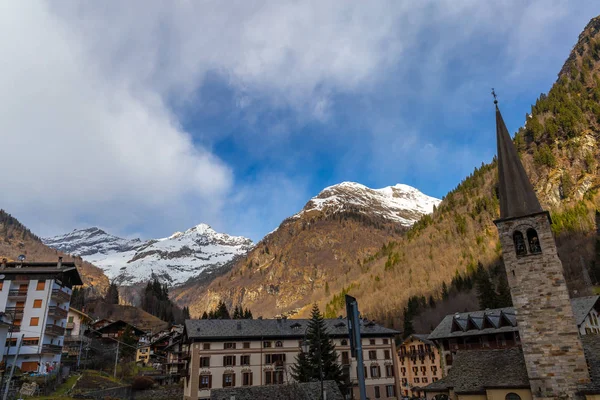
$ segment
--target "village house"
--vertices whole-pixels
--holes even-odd
[[[69,306],[73,286],[83,284],[74,262],[62,262],[62,256],[57,262],[1,262],[0,267],[0,310],[4,324],[0,324],[0,359],[11,365],[17,353],[16,366],[26,372],[32,371],[47,372],[54,369],[60,365]]]
[[[70,306],[67,318],[63,350],[63,364],[67,364],[73,367],[79,367],[81,359],[81,355],[84,348],[89,344],[90,340],[85,334],[91,322],[91,318],[83,312]]]
[[[211,389],[285,384],[294,382],[291,373],[291,366],[295,364],[309,323],[306,319],[291,320],[282,319],[232,320],[187,320],[185,324],[184,337],[189,346],[188,363],[184,384],[184,400],[204,400],[211,399]],[[400,392],[397,376],[398,361],[395,348],[394,339],[398,332],[366,320],[361,322],[361,328],[367,395],[372,399],[397,399]],[[346,319],[325,319],[327,331],[335,344],[339,362],[342,367],[354,394],[354,398],[358,397],[356,361],[350,357],[349,335]]]
[[[421,397],[423,393],[422,388],[433,382],[439,380],[442,376],[440,353],[435,343],[428,339],[428,334],[412,334],[401,343],[398,348],[399,368],[399,377],[402,397]]]

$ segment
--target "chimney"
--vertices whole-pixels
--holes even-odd
[[[62,263],[63,257],[61,256],[59,257],[58,258],[58,262],[57,267],[60,268],[62,267]]]
[[[241,322],[237,322],[237,330],[242,330],[242,326]]]

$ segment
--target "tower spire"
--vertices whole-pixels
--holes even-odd
[[[542,212],[543,210],[537,198],[532,185],[521,162],[516,149],[507,129],[498,106],[497,96],[493,88],[492,90],[496,112],[497,144],[498,160],[499,182],[500,217],[501,219],[525,216]]]

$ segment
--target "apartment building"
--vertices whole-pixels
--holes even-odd
[[[303,319],[294,320],[282,319],[260,319],[256,320],[187,320],[184,329],[184,340],[189,346],[187,357],[188,362],[184,384],[184,400],[203,400],[211,398],[211,389],[293,383],[291,368],[301,350],[309,320]],[[395,349],[394,338],[399,332],[381,326],[369,321],[362,321],[361,328],[367,395],[372,399],[398,399],[399,387],[397,377],[398,360]],[[359,398],[356,360],[350,357],[349,337],[346,319],[325,319],[327,331],[335,344],[339,362],[342,366],[352,389],[349,398]]]
[[[3,320],[8,323],[0,326],[0,357],[9,365],[13,363],[17,354],[16,365],[23,371],[34,371],[45,372],[60,365],[70,300],[73,286],[83,284],[74,262],[63,262],[60,257],[58,263],[38,262],[1,262],[0,267],[0,312],[4,313]]]
[[[86,330],[88,330],[92,318],[83,312],[70,306],[67,318],[67,322],[65,332],[62,364],[67,364],[73,367],[78,367],[81,359],[81,355],[85,347],[90,343],[91,339],[85,335]]]
[[[435,382],[442,377],[442,371],[440,354],[439,350],[433,341],[429,340],[427,334],[413,334],[406,339],[400,344],[398,352],[399,362],[399,376],[401,388],[401,393],[403,397],[422,397],[423,393],[422,388],[433,382]]]

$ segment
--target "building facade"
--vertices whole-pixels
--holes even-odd
[[[572,299],[571,301],[576,320],[577,326],[580,336],[600,333],[600,296],[595,294],[594,296],[590,296]]]
[[[70,307],[68,312],[65,333],[63,351],[63,363],[68,364],[73,367],[79,367],[81,359],[81,355],[87,345],[89,344],[90,340],[85,334],[88,329],[92,318],[83,312],[72,307]]]
[[[442,377],[442,370],[440,357],[440,353],[434,342],[428,339],[428,335],[413,334],[403,341],[398,348],[399,368],[399,372],[398,377],[400,381],[401,393],[401,397],[420,397],[423,393],[422,388],[433,382],[435,382]]]
[[[60,365],[70,300],[73,286],[83,284],[74,263],[63,263],[60,257],[58,263],[22,262],[1,263],[0,268],[0,311],[4,313],[4,319],[8,324],[0,328],[0,355],[8,366],[13,363],[17,354],[16,365],[23,371],[47,372]]]
[[[184,385],[184,399],[194,400],[211,398],[211,389],[232,387],[257,386],[293,383],[291,368],[301,350],[309,320],[262,320],[187,320],[185,326],[184,337],[189,346],[188,363]],[[399,332],[365,321],[361,326],[367,394],[372,399],[396,399],[400,391],[396,377],[398,364],[395,348],[394,338]],[[357,363],[350,355],[347,322],[340,319],[325,320],[328,332],[335,344],[339,362],[343,369],[352,388],[351,396],[358,398]]]

